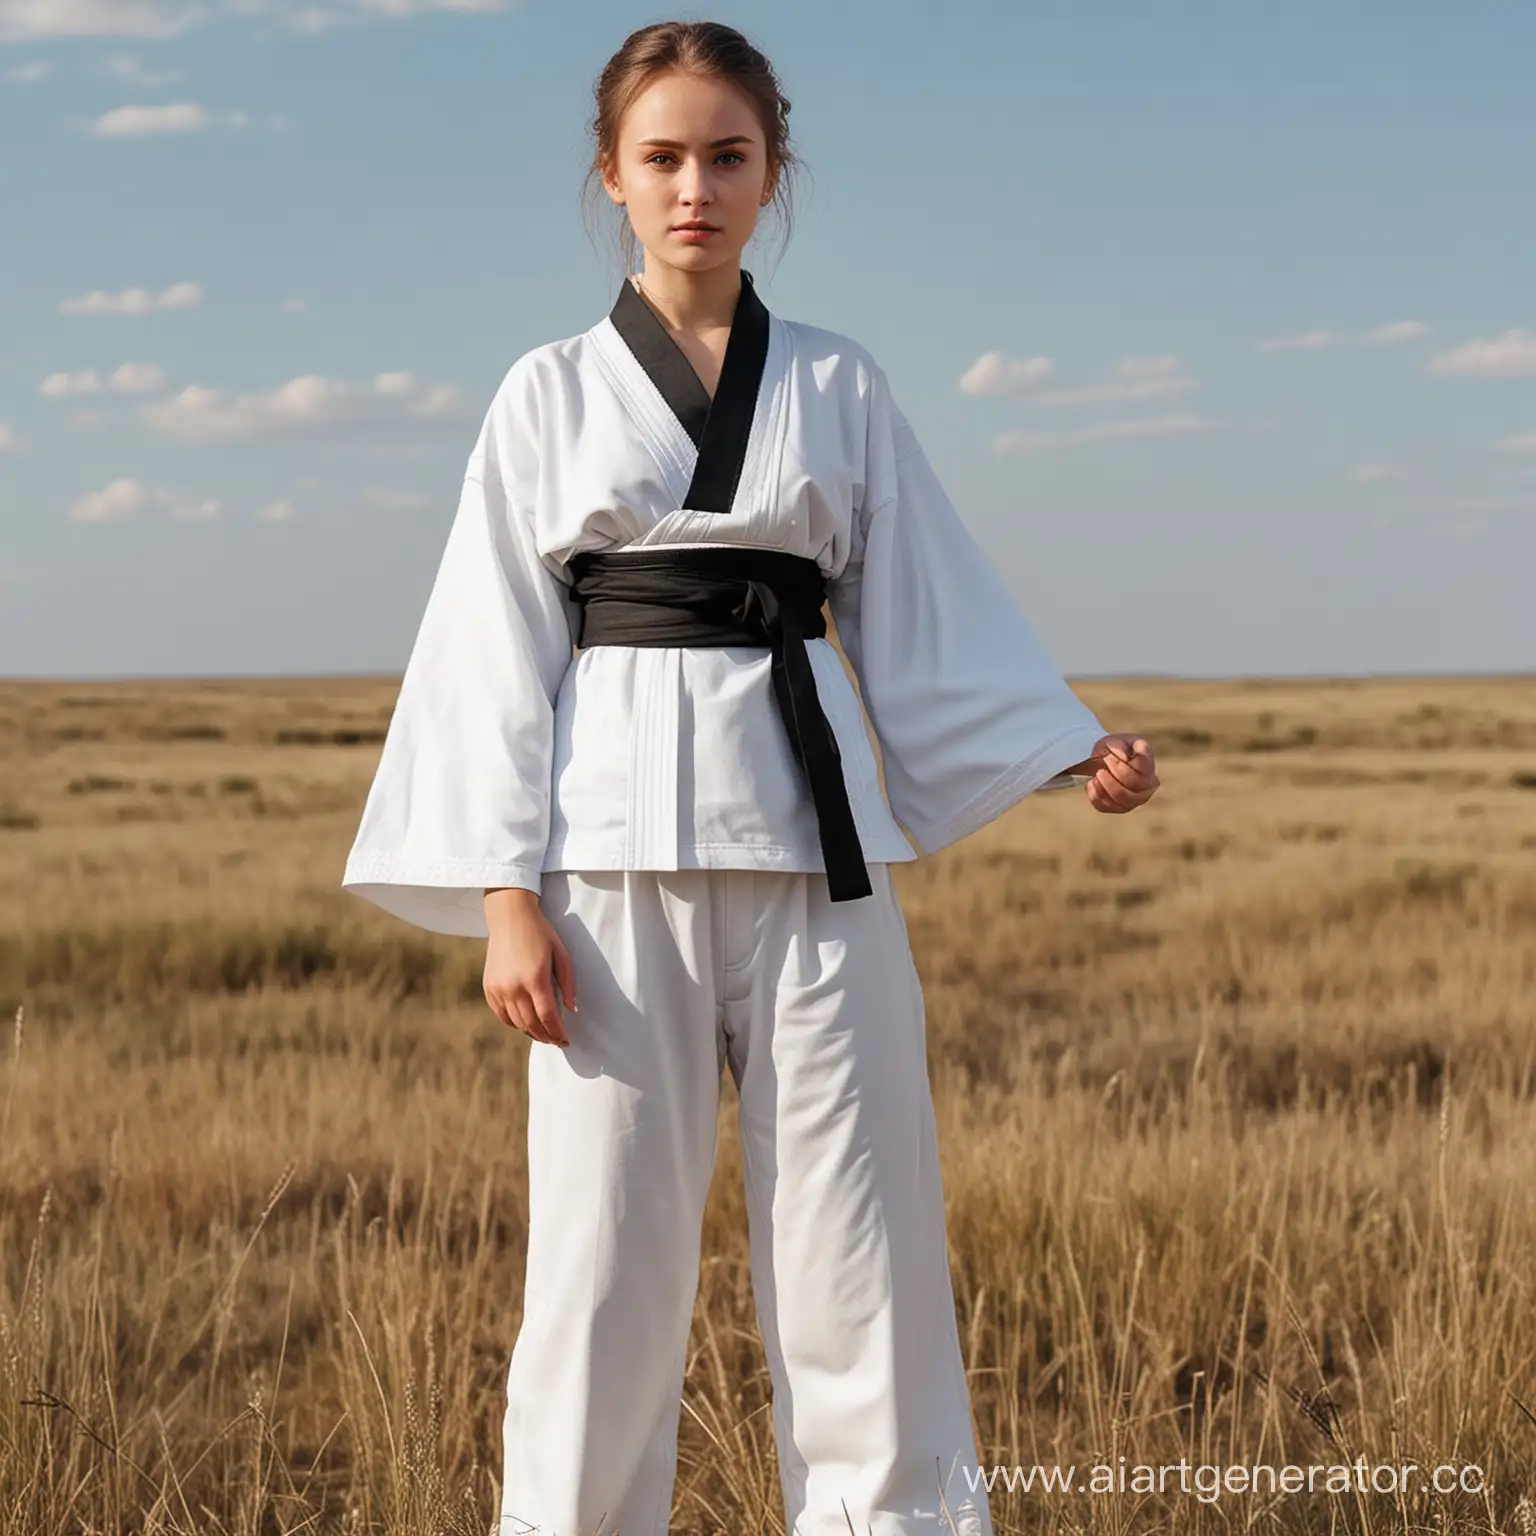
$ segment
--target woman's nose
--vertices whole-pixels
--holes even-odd
[[[712,189],[709,177],[704,168],[699,166],[689,166],[682,174],[679,192],[682,200],[692,206],[703,206],[712,200]]]

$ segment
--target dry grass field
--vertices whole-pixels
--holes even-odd
[[[957,848],[898,872],[926,996],[958,1308],[986,1464],[1096,1464],[1476,1464],[1483,1491],[1227,1493],[994,1491],[998,1531],[1535,1531],[1536,1377],[1536,676],[1479,680],[1083,684],[1081,693],[1111,728],[1141,731],[1158,747],[1163,791],[1133,816],[1097,815],[1077,793],[1034,798]],[[410,930],[337,888],[396,687],[382,680],[0,685],[0,1532],[38,1533],[488,1532],[496,1509],[504,1369],[521,1314],[525,1038],[498,1025],[478,994],[483,945]],[[675,1531],[782,1533],[727,1078],[683,1420]]]

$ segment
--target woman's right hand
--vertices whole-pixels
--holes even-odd
[[[485,996],[492,1010],[505,1023],[529,1035],[534,1041],[569,1046],[552,981],[557,978],[565,1007],[577,1011],[573,967],[568,951],[542,910],[536,893],[518,888],[488,889],[483,897],[489,935],[483,982]]]

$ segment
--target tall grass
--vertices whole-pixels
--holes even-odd
[[[993,1492],[998,1531],[1536,1530],[1536,1160],[1536,681],[1098,685],[1082,690],[1101,715],[1162,747],[1163,794],[1133,817],[1098,816],[1073,796],[1041,797],[947,854],[898,871],[925,991],[957,1305],[984,1464],[1162,1464],[1477,1464],[1482,1492],[1177,1493]],[[519,1315],[525,1209],[525,1039],[499,1026],[478,998],[481,946],[409,931],[335,889],[392,690],[381,682],[0,688],[8,821],[0,830],[0,999],[13,1023],[0,1063],[0,1532],[487,1532],[498,1507],[502,1392]],[[729,1078],[687,1375],[673,1530],[782,1533],[766,1371],[753,1313]]]

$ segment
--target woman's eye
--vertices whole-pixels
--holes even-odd
[[[731,151],[726,151],[716,158],[722,161],[726,160],[736,163],[745,163],[746,157],[739,152]],[[666,161],[671,161],[674,157],[668,152],[658,151],[647,157],[645,163],[650,164]]]

